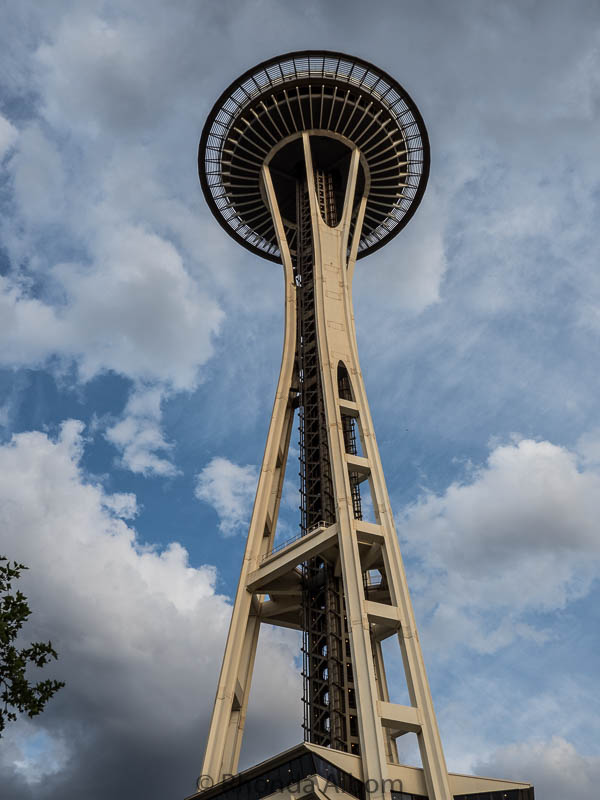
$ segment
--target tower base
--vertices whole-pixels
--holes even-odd
[[[214,785],[208,775],[198,780],[202,788],[185,800],[273,800],[329,800],[369,800],[369,795],[377,789],[363,774],[361,757],[307,743],[303,743]],[[449,773],[449,782],[454,800],[534,800],[534,789],[531,784],[490,778]],[[392,800],[427,800],[425,779],[421,768],[388,763],[389,782],[386,788]]]

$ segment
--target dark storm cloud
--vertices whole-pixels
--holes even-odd
[[[12,800],[33,795],[37,798],[127,797],[138,792],[149,798],[180,797],[191,792],[201,767],[201,754],[230,613],[229,601],[215,591],[216,576],[213,567],[191,568],[185,550],[175,542],[161,552],[138,543],[131,521],[137,512],[132,495],[106,494],[98,485],[85,482],[78,463],[83,451],[82,424],[70,420],[55,441],[38,432],[22,434],[0,448],[0,468],[4,477],[0,495],[0,551],[29,566],[20,583],[34,612],[26,630],[32,640],[51,639],[61,658],[44,671],[66,682],[43,715],[33,721],[22,719],[7,729],[0,755],[0,768],[13,794],[3,796]],[[294,718],[300,682],[292,663],[297,637],[266,633],[256,667],[253,722],[249,727],[249,758],[268,741],[270,748],[296,743],[287,723]]]

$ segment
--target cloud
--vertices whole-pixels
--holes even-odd
[[[11,405],[9,400],[0,406],[0,428],[8,428],[10,423],[11,411]]]
[[[213,506],[219,518],[219,530],[226,538],[245,531],[249,522],[258,479],[258,471],[254,465],[239,466],[224,457],[214,457],[196,477],[195,494],[197,498],[206,502]]]
[[[476,766],[477,774],[496,775],[519,775],[518,779],[534,783],[536,795],[544,800],[562,800],[567,797],[571,800],[589,800],[597,794],[597,788],[600,781],[600,756],[585,755],[578,751],[572,743],[559,736],[555,736],[545,741],[540,740],[515,743],[499,749],[484,761],[480,761]]]
[[[4,116],[0,114],[0,162],[15,143],[18,137],[18,131]]]
[[[203,79],[201,70],[205,57],[215,45],[208,37],[200,50],[192,32],[199,24],[210,25],[214,12],[190,6],[173,8],[167,16],[159,2],[146,3],[142,14],[137,3],[127,3],[129,10],[120,5],[120,14],[101,14],[93,3],[81,3],[77,12],[64,15],[59,19],[52,37],[37,48],[34,58],[43,87],[44,113],[53,124],[62,126],[67,118],[81,131],[93,135],[109,131],[120,138],[144,135],[181,109],[180,102],[188,99],[190,92],[197,90]]]
[[[78,465],[85,445],[82,423],[72,420],[64,423],[56,440],[40,432],[21,433],[0,449],[0,552],[29,566],[20,583],[33,611],[26,633],[33,640],[52,640],[60,659],[44,672],[67,682],[40,717],[9,726],[0,759],[3,786],[8,797],[30,797],[27,785],[35,785],[35,795],[46,800],[77,798],[124,797],[133,792],[155,799],[189,793],[200,768],[202,738],[206,733],[231,607],[227,599],[216,592],[217,574],[212,566],[191,567],[184,547],[173,541],[161,550],[143,544],[125,519],[136,515],[133,495],[107,494],[99,484],[88,481]],[[281,750],[281,739],[300,732],[295,722],[299,679],[293,663],[296,645],[283,635],[265,632],[257,662],[249,736],[250,758]],[[252,734],[261,729],[260,746]]]
[[[0,360],[7,366],[16,366],[20,364],[35,364],[44,359],[61,347],[67,333],[64,323],[58,319],[53,309],[36,298],[31,298],[16,284],[0,275],[0,331],[2,343],[0,351]]]
[[[427,494],[406,509],[399,527],[406,553],[418,559],[424,572],[415,587],[436,647],[449,652],[453,646],[469,646],[481,652],[493,652],[520,636],[544,641],[546,633],[528,621],[527,613],[554,611],[587,594],[594,580],[600,575],[600,548],[596,522],[600,517],[600,472],[579,467],[577,454],[549,442],[525,439],[493,448],[485,466],[473,470],[464,483],[454,483],[441,495]]]
[[[135,21],[122,19],[109,22],[84,9],[79,13],[62,19],[53,41],[42,44],[36,52],[36,58],[44,72],[45,83],[46,115],[57,124],[63,124],[66,115],[77,123],[86,122],[91,131],[111,129],[122,134],[128,128],[142,129],[151,123],[153,116],[150,84],[143,70],[147,64],[148,48],[139,25]]]
[[[156,453],[168,454],[172,449],[172,445],[166,441],[160,426],[161,416],[161,404],[163,400],[163,392],[160,387],[139,387],[130,395],[121,419],[106,430],[105,437],[121,451],[120,465],[136,473],[169,477],[178,473],[172,462]]]
[[[147,137],[133,141],[106,134],[111,119],[123,115],[145,127],[148,123],[139,106],[140,97],[155,123],[166,125],[167,115],[156,115],[156,83],[148,76],[147,67],[154,61],[145,23],[113,19],[114,25],[82,12],[63,18],[51,35],[46,29],[38,55],[46,69],[39,77],[43,87],[39,117],[24,127],[17,140],[9,121],[1,126],[0,143],[16,145],[9,161],[1,229],[3,243],[12,267],[0,301],[13,319],[0,359],[6,366],[46,367],[76,363],[80,380],[85,381],[108,369],[137,381],[161,381],[176,391],[195,389],[200,369],[212,355],[212,339],[225,319],[212,277],[228,273],[211,259],[214,228],[207,232],[198,207],[201,193],[194,174],[194,145],[190,144],[187,174],[194,175],[193,201],[171,186],[163,164],[178,161],[180,149],[170,159],[149,147]],[[93,125],[77,125],[83,107],[100,114]],[[193,268],[198,258],[206,258],[209,270]],[[142,95],[134,87],[141,83],[145,87]],[[51,25],[39,16],[37,24]],[[165,90],[163,102],[171,103]]]
[[[383,341],[381,311],[383,306],[396,316],[400,310],[410,317],[439,302],[441,284],[448,265],[445,240],[445,228],[447,217],[443,195],[433,181],[410,225],[394,241],[393,246],[357,263],[355,275],[355,291],[361,295],[361,302],[366,304],[371,318],[380,315],[372,335],[379,344]]]
[[[39,125],[35,124],[22,131],[18,143],[18,147],[10,164],[14,177],[14,195],[23,219],[30,227],[59,222],[64,216],[66,206],[65,199],[67,177],[61,155],[57,147],[42,131]]]
[[[578,453],[583,463],[587,467],[594,467],[598,468],[600,465],[600,428],[595,428],[594,430],[583,433],[577,440],[576,447]]]
[[[41,365],[53,355],[77,362],[82,380],[88,380],[105,370],[113,370],[136,380],[160,380],[178,390],[195,388],[198,378],[198,368],[212,355],[212,337],[217,332],[223,316],[217,304],[203,293],[184,268],[180,254],[171,243],[138,227],[124,225],[105,233],[98,245],[96,264],[63,263],[55,266],[50,273],[63,302],[50,303],[30,296],[26,291],[5,277],[0,286],[0,302],[3,307],[3,346],[0,357],[6,366]]]
[[[180,254],[172,243],[139,227],[124,226],[104,235],[97,245],[98,264],[92,271],[69,264],[58,266],[54,273],[60,277],[70,302],[69,323],[81,334],[85,345],[81,357],[81,369],[84,379],[107,367],[137,379],[159,378],[180,390],[192,388],[196,385],[198,366],[208,359],[212,352],[211,337],[218,329],[223,315],[216,303],[205,295],[186,271]]]

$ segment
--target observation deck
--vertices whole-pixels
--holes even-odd
[[[302,51],[270,59],[243,74],[223,92],[207,119],[200,141],[198,163],[201,184],[209,206],[222,227],[244,247],[269,260],[280,262],[280,251],[261,176],[262,165],[269,165],[282,213],[286,238],[293,256],[296,252],[298,233],[295,186],[304,164],[301,137],[303,132],[310,133],[314,164],[339,175],[334,190],[340,198],[343,194],[348,154],[354,146],[360,150],[360,172],[356,195],[365,190],[368,198],[356,257],[361,258],[385,244],[405,226],[418,207],[428,179],[430,159],[427,132],[418,109],[406,91],[386,73],[363,60],[330,51]]]

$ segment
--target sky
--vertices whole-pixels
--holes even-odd
[[[25,631],[30,640],[52,640],[60,659],[41,673],[66,682],[41,716],[10,723],[0,743],[2,800],[181,799],[193,791],[201,760],[280,362],[283,288],[281,268],[242,249],[218,226],[204,203],[197,176],[197,144],[206,116],[221,91],[243,71],[274,55],[303,48],[338,50],[367,59],[399,80],[416,102],[429,130],[432,155],[430,183],[415,217],[395,241],[357,264],[354,295],[360,355],[449,770],[534,782],[539,800],[594,800],[600,780],[600,534],[600,279],[597,222],[600,217],[600,9],[597,0],[344,1],[232,0],[53,0],[49,3],[2,1],[0,60],[0,552],[29,566],[20,583],[34,611]],[[297,635],[264,627],[253,685],[241,766],[248,766],[302,740]],[[296,465],[291,459],[278,536],[297,531]],[[395,645],[385,647],[392,699],[404,699],[405,684]],[[414,742],[400,742],[403,759],[415,763]]]

